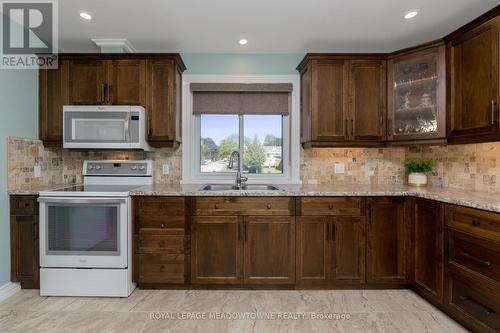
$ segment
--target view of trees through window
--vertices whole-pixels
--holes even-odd
[[[278,115],[201,115],[201,143],[200,152],[201,172],[236,172],[236,169],[228,169],[229,157],[233,151],[239,151],[242,156],[244,173],[261,174],[279,174],[283,172],[282,159],[283,153],[282,116]],[[244,130],[240,134],[240,122],[242,122]],[[240,150],[240,137],[244,144]]]

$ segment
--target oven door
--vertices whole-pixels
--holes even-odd
[[[128,261],[129,207],[129,198],[42,198],[40,200],[40,267],[100,268],[127,268]]]

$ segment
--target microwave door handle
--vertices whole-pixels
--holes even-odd
[[[127,113],[125,124],[125,142],[129,143],[130,141],[130,113]]]

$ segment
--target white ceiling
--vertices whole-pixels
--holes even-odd
[[[139,52],[232,53],[359,52],[388,52],[440,38],[499,4],[500,0],[81,0],[75,1],[59,0],[59,22],[60,48],[65,52],[97,51],[90,38],[127,38]],[[419,15],[411,20],[403,20],[403,15],[410,9],[420,9]],[[85,21],[78,16],[82,9],[92,14],[93,21]],[[236,42],[243,37],[249,40],[247,46],[241,46]]]

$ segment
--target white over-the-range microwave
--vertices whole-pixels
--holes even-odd
[[[63,144],[63,148],[84,149],[134,149],[151,150],[146,140],[146,118],[145,109],[141,106],[104,106],[97,105],[93,106],[63,106],[63,135],[64,139]]]

